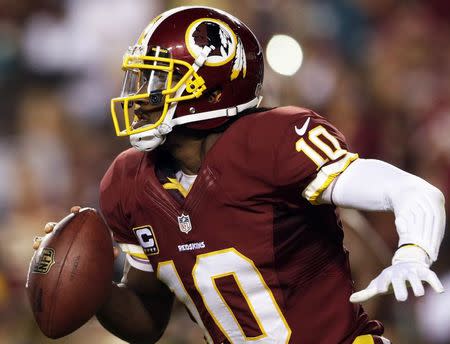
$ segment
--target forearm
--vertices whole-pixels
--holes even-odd
[[[407,286],[411,286],[415,296],[423,296],[425,291],[421,282],[428,282],[436,292],[443,292],[444,288],[435,273],[429,268],[432,262],[436,260],[444,232],[445,224],[444,198],[439,190],[419,177],[410,174],[384,162],[376,160],[357,159],[320,195],[320,203],[331,203],[338,206],[370,211],[393,211],[395,215],[395,223],[399,238],[399,248],[394,254],[391,266],[387,267],[364,289],[351,295],[350,301],[356,303],[363,302],[377,295],[388,293],[391,286],[398,301],[405,301],[408,296]]]
[[[109,332],[126,341],[132,343],[155,343],[161,336],[167,324],[168,317],[162,316],[157,311],[162,307],[166,307],[166,305],[159,305],[158,303],[168,301],[164,298],[155,298],[145,301],[132,290],[128,288],[124,284],[118,285],[114,284],[110,298],[107,301],[97,313],[97,317],[99,321]]]
[[[348,167],[322,195],[321,201],[325,203],[332,203],[338,206],[371,211],[394,211],[396,219],[396,227],[399,234],[399,245],[411,243],[417,244],[426,251],[433,261],[437,258],[439,247],[443,237],[445,221],[444,199],[442,193],[436,188],[422,179],[381,161],[373,160],[358,159]]]
[[[327,189],[323,196],[330,198],[334,204],[345,207],[371,211],[384,211],[389,210],[394,211],[396,206],[395,200],[400,197],[405,199],[408,196],[415,198],[416,197],[430,196],[435,198],[439,198],[443,201],[442,193],[435,187],[424,180],[418,177],[380,160],[366,159],[359,159],[354,162],[336,179],[334,187]]]

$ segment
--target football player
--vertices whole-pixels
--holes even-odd
[[[111,101],[112,116],[117,136],[129,136],[132,148],[120,154],[111,165],[101,183],[100,198],[101,212],[127,258],[123,281],[114,287],[108,301],[96,315],[104,327],[122,339],[134,343],[153,343],[159,339],[167,325],[174,296],[184,303],[191,316],[202,329],[207,343],[251,343],[342,344],[387,343],[381,323],[369,319],[359,303],[392,290],[399,301],[407,300],[409,284],[415,297],[425,294],[422,282],[427,282],[438,293],[444,289],[430,266],[437,258],[445,227],[444,196],[438,189],[421,179],[381,161],[361,159],[349,149],[342,134],[324,118],[310,110],[294,106],[267,109],[259,107],[263,80],[263,52],[257,39],[246,25],[226,12],[206,7],[180,7],[163,13],[153,20],[124,55],[122,67],[125,73],[121,95]],[[343,233],[336,210],[337,206],[372,211],[394,211],[399,243],[391,264],[362,291],[354,292],[347,252],[342,245]],[[50,232],[54,225],[49,223],[45,232]]]

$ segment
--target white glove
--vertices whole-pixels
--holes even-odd
[[[420,247],[412,245],[407,245],[399,248],[396,252],[392,260],[392,265],[382,271],[381,274],[371,281],[367,288],[358,292],[353,293],[350,298],[350,302],[354,303],[358,303],[366,301],[375,296],[389,293],[391,284],[394,292],[395,296],[398,301],[405,301],[408,296],[407,286],[411,287],[415,296],[423,296],[425,291],[421,281],[427,282],[438,294],[444,292],[444,287],[434,272],[430,270],[431,261],[427,254]]]

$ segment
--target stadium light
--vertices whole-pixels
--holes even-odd
[[[303,52],[299,43],[293,38],[287,35],[274,35],[270,40],[266,48],[266,55],[269,66],[277,73],[288,76],[291,76],[296,73],[301,66],[303,59]]]

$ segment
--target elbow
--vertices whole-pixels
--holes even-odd
[[[445,197],[442,191],[439,189],[433,186],[432,187],[432,192],[431,190],[432,196],[436,201],[439,204],[443,207],[445,207]]]
[[[153,327],[150,330],[150,328],[145,331],[139,331],[139,333],[120,333],[116,331],[113,331],[109,328],[108,331],[117,337],[126,342],[132,344],[150,344],[157,343],[163,335],[165,330],[165,328],[157,329]]]
[[[419,178],[411,178],[402,184],[391,188],[391,192],[388,193],[387,198],[387,204],[390,204],[389,208],[395,211],[398,210],[403,209],[405,205],[418,202],[422,203],[424,199],[428,199],[427,203],[431,203],[432,206],[445,211],[445,197],[441,190],[426,181]]]
[[[163,326],[157,327],[156,325],[153,329],[152,333],[145,340],[137,342],[136,344],[140,344],[157,343],[163,335],[165,331],[166,327],[167,326]],[[149,342],[149,338],[150,336],[150,340]]]
[[[162,336],[164,332],[164,329],[162,329],[160,333],[155,332],[149,333],[149,334],[142,337],[140,337],[134,338],[130,340],[131,339],[126,340],[131,344],[146,344],[157,343]]]
[[[416,192],[418,192],[422,195],[426,195],[428,198],[432,203],[434,205],[442,209],[446,208],[445,207],[445,197],[442,191],[436,187],[428,183],[424,183],[426,184]]]

